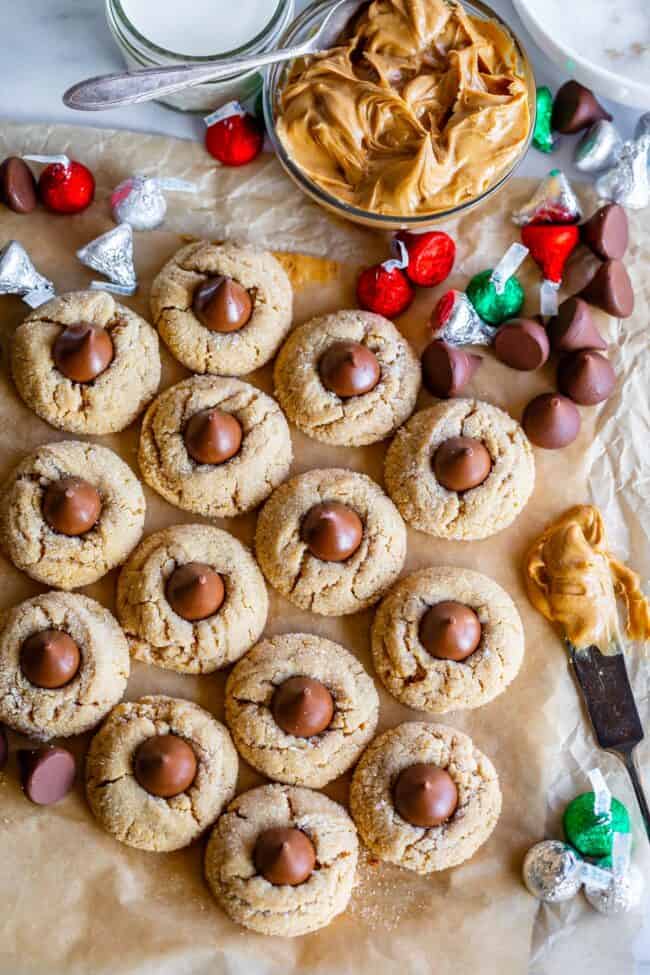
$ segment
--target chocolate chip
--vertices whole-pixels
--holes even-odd
[[[495,353],[500,360],[512,368],[524,371],[534,370],[542,366],[548,359],[550,352],[550,344],[545,328],[538,322],[531,319],[517,318],[506,322],[498,331],[494,340]]]
[[[590,219],[580,226],[581,237],[584,244],[603,260],[614,259],[622,259],[627,249],[629,238],[629,232],[627,215],[623,207],[615,203],[609,203],[595,212]]]
[[[607,347],[594,322],[589,305],[583,299],[576,297],[571,297],[562,302],[558,309],[558,313],[550,319],[547,328],[553,349],[557,352],[565,352],[574,351],[585,348],[603,349]]]
[[[306,677],[290,677],[277,687],[272,697],[271,708],[275,720],[279,727],[288,734],[297,737],[307,738],[320,734],[330,726],[334,712],[334,701],[328,689],[322,682]]]
[[[197,762],[194,750],[183,738],[173,734],[160,734],[147,739],[138,746],[134,758],[134,775],[140,786],[151,795],[164,798],[172,798],[186,791],[194,782],[197,772]]]
[[[346,560],[359,548],[363,535],[363,524],[358,514],[347,506],[337,502],[326,502],[315,505],[308,511],[301,525],[301,538],[315,557],[324,561],[339,562]]]
[[[448,398],[458,395],[470,381],[483,361],[481,357],[467,352],[463,349],[448,344],[442,340],[434,340],[425,349],[422,356],[422,369],[424,385],[432,395],[441,398]]]
[[[591,350],[581,350],[569,354],[561,360],[558,369],[558,384],[560,391],[577,403],[583,405],[594,405],[607,399],[611,394],[616,384],[616,376],[609,360],[599,353]]]
[[[324,386],[341,398],[349,398],[367,393],[376,387],[381,377],[381,369],[376,355],[368,348],[361,343],[350,341],[340,341],[332,344],[321,356],[318,367],[319,373]]]
[[[564,134],[572,134],[589,127],[595,122],[601,119],[612,121],[612,116],[603,108],[589,89],[572,79],[567,82],[558,90],[553,104],[552,119],[552,128]]]
[[[53,531],[69,536],[80,536],[91,530],[99,519],[102,508],[100,495],[93,485],[83,479],[74,477],[65,477],[48,485],[43,496],[42,510],[44,519]]]
[[[253,853],[255,868],[267,881],[275,886],[297,886],[305,882],[313,873],[316,863],[316,854],[313,844],[307,835],[300,829],[275,827],[265,830],[258,836]]]
[[[450,491],[462,492],[478,486],[485,481],[491,471],[492,463],[490,455],[481,441],[461,436],[449,438],[440,445],[433,456],[433,471],[439,483]]]
[[[456,810],[458,803],[458,791],[454,781],[446,770],[429,763],[419,763],[404,769],[397,778],[393,792],[396,810],[403,819],[415,826],[427,828],[439,826],[449,820]]]
[[[58,370],[71,381],[79,383],[91,382],[104,372],[114,359],[114,347],[109,332],[102,327],[88,322],[81,322],[64,327],[55,340],[52,349],[53,360]]]
[[[208,330],[223,333],[235,332],[245,326],[251,318],[253,310],[253,302],[249,293],[242,285],[227,276],[217,276],[206,279],[194,292],[192,308],[196,317]]]
[[[614,317],[623,318],[629,317],[634,309],[634,295],[631,282],[626,267],[618,260],[612,259],[604,262],[597,270],[590,282],[582,289],[580,296],[590,303],[598,307]]]
[[[210,566],[204,563],[190,562],[176,568],[168,579],[166,587],[166,597],[175,613],[185,620],[196,622],[206,619],[216,614],[224,602],[225,588],[221,576]]]
[[[74,757],[68,750],[60,747],[44,747],[32,750],[19,750],[18,755],[22,786],[27,797],[33,802],[40,805],[49,805],[60,801],[71,789],[75,778],[76,770]]]
[[[545,393],[535,398],[526,406],[522,420],[522,425],[529,440],[538,447],[549,449],[563,448],[575,440],[579,433],[581,422],[579,411],[572,401],[565,396],[555,393]]]
[[[435,604],[429,608],[420,621],[419,638],[428,653],[437,658],[461,662],[475,652],[481,642],[482,628],[477,614],[469,607],[452,599]]]
[[[183,435],[186,448],[191,457],[199,464],[220,465],[237,454],[241,446],[243,435],[241,423],[231,414],[214,407],[203,410],[193,415],[187,424]]]
[[[0,199],[13,211],[20,214],[26,214],[32,212],[37,205],[38,199],[36,181],[28,165],[23,159],[13,156],[4,160],[0,167]]]

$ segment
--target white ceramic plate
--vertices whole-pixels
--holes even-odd
[[[621,103],[646,110],[650,109],[650,0],[513,0],[514,5],[525,26],[537,44],[563,71],[600,95]]]

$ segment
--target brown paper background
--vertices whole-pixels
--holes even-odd
[[[632,216],[633,242],[627,261],[638,294],[635,316],[622,324],[600,316],[621,383],[602,410],[584,410],[580,440],[562,452],[536,451],[537,477],[534,497],[515,524],[495,537],[478,543],[444,542],[410,530],[406,571],[432,564],[467,566],[490,574],[512,594],[525,622],[527,650],[522,672],[503,696],[477,711],[444,715],[443,721],[468,732],[497,765],[504,794],[503,814],[491,839],[470,862],[427,879],[390,866],[361,863],[357,888],[348,911],[320,933],[293,940],[258,936],[233,925],[214,904],[201,878],[202,843],[175,854],[151,854],[128,849],[101,831],[87,811],[80,782],[67,799],[50,809],[33,806],[20,794],[14,755],[0,780],[0,975],[150,975],[231,975],[359,975],[363,972],[448,975],[583,972],[623,975],[633,970],[631,947],[642,911],[615,920],[602,919],[580,897],[565,906],[540,908],[519,881],[525,849],[542,837],[558,835],[563,804],[588,787],[585,772],[598,764],[635,819],[635,860],[648,873],[649,853],[625,774],[614,758],[597,751],[582,712],[559,638],[527,603],[519,570],[526,545],[548,520],[571,504],[595,499],[603,508],[615,549],[647,577],[650,573],[647,506],[650,493],[648,307],[649,285],[643,280],[650,256],[650,224],[644,214]],[[134,235],[140,293],[126,302],[146,317],[151,277],[179,245],[179,234],[240,237],[277,250],[296,251],[344,261],[327,283],[320,263],[302,264],[296,303],[296,323],[318,313],[354,305],[355,266],[384,257],[387,245],[378,235],[331,219],[294,188],[271,156],[239,171],[216,168],[200,145],[133,133],[5,124],[0,133],[0,159],[9,153],[65,151],[93,167],[98,184],[97,201],[87,213],[71,218],[0,212],[1,244],[13,237],[25,244],[39,270],[54,280],[58,293],[86,286],[92,275],[75,260],[75,249],[112,226],[106,198],[117,181],[136,171],[194,179],[201,187],[198,196],[170,195],[166,230]],[[493,264],[516,236],[508,212],[526,197],[532,183],[512,180],[508,188],[477,212],[444,225],[457,241],[458,259],[449,285],[462,287],[473,273]],[[67,438],[31,414],[17,396],[7,372],[9,338],[27,309],[17,298],[4,297],[0,306],[0,477],[27,451],[44,442]],[[368,613],[332,620],[299,611],[272,592],[267,633],[304,630],[325,635],[349,647],[371,671]],[[487,353],[469,391],[519,416],[528,399],[553,385],[553,366],[531,375],[512,372]],[[135,663],[127,697],[158,691],[191,698],[221,718],[224,676],[183,677]],[[294,473],[318,466],[344,466],[370,474],[381,483],[385,444],[352,450],[319,445],[293,430]],[[426,340],[426,320],[441,289],[422,292],[399,326],[420,352]],[[0,610],[42,590],[0,558]],[[148,508],[145,532],[196,518],[173,508],[145,487]],[[123,434],[95,439],[117,451],[136,470],[138,424]],[[381,691],[381,728],[425,716],[402,707]],[[648,725],[648,680],[637,653],[631,659],[642,717]],[[85,591],[112,609],[115,573]],[[253,540],[253,515],[223,523],[247,544]],[[535,312],[537,271],[529,260],[523,273],[530,313]],[[163,388],[187,374],[163,351]],[[239,790],[263,781],[241,761]],[[324,791],[346,802],[347,775]],[[247,378],[271,392],[269,367]],[[70,742],[81,759],[87,739]],[[26,742],[13,735],[12,751]],[[641,751],[647,773],[650,749]],[[419,408],[432,401],[422,392]]]

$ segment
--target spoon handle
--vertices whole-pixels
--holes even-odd
[[[85,111],[97,111],[147,101],[205,82],[230,76],[237,73],[292,59],[311,52],[308,43],[297,46],[226,61],[148,68],[132,72],[112,73],[87,79],[72,86],[63,94],[63,102],[69,108]]]

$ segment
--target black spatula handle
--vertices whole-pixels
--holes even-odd
[[[644,791],[636,761],[632,749],[628,752],[616,752],[623,762],[630,777],[643,821],[648,838],[650,842],[650,808]]]

